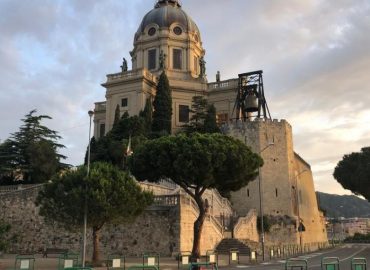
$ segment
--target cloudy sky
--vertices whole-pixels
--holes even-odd
[[[332,177],[334,167],[344,154],[359,150],[364,146],[370,145],[370,1],[363,0],[183,0],[183,9],[194,19],[201,31],[206,54],[208,80],[213,81],[217,70],[221,71],[222,79],[235,78],[239,73],[263,69],[266,96],[273,118],[287,119],[293,126],[295,150],[312,165],[316,189],[324,192],[341,194],[346,193]],[[105,93],[100,84],[104,82],[106,74],[118,72],[122,57],[130,60],[129,53],[133,46],[133,38],[142,18],[154,5],[155,0],[0,0],[0,139],[4,140],[21,125],[20,119],[32,109],[37,109],[39,113],[50,115],[53,119],[44,124],[60,132],[67,149],[63,152],[69,157],[67,162],[76,165],[82,162],[88,139],[88,112],[96,101],[103,101]]]

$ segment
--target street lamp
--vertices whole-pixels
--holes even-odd
[[[300,205],[299,196],[298,191],[299,193],[298,184],[298,176],[299,176],[305,172],[309,172],[307,171],[309,170],[305,169],[303,170],[297,174],[295,176],[296,195],[297,206],[298,224],[299,240],[301,253],[302,251],[302,239],[303,223],[301,223],[300,210]]]
[[[84,210],[83,239],[83,244],[82,263],[82,267],[85,267],[86,255],[86,248],[87,228],[87,192],[85,192],[85,201]],[[94,111],[90,110],[88,111],[89,119],[89,129],[88,148],[87,168],[87,177],[89,177],[90,167],[90,157],[91,149],[90,151],[91,145],[91,128],[92,118],[94,114]],[[86,190],[87,186],[87,184],[85,187]]]
[[[262,256],[263,262],[265,259],[265,254],[264,250],[265,244],[264,230],[263,211],[262,189],[262,180],[261,169],[259,166],[258,170],[259,178],[259,197],[260,215],[261,233],[262,254]],[[262,149],[259,153],[260,155],[269,147],[274,145],[274,142],[270,142],[269,144]]]

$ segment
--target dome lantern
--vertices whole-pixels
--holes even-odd
[[[155,4],[155,8],[158,8],[164,5],[166,5],[170,4],[174,6],[182,8],[180,7],[182,6],[180,1],[178,0],[157,0],[157,3]]]

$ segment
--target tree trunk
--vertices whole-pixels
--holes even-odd
[[[200,245],[201,237],[204,221],[205,220],[208,208],[208,204],[203,202],[201,195],[197,196],[196,194],[195,199],[197,204],[199,208],[199,215],[197,219],[194,223],[193,245],[192,252],[192,258],[195,262],[195,260],[200,258]]]
[[[98,262],[100,261],[99,243],[100,235],[100,228],[98,227],[93,227],[93,252],[92,261],[94,265]]]

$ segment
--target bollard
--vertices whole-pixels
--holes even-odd
[[[237,248],[233,248],[229,250],[229,266],[232,262],[233,263],[239,264],[239,250]]]
[[[257,252],[255,251],[251,251],[250,254],[250,262],[252,263],[256,263],[257,261]]]
[[[178,255],[178,269],[180,269],[180,263],[181,265],[182,266],[188,266],[190,264],[190,260],[191,252],[189,251],[183,251],[185,252],[180,252]]]

